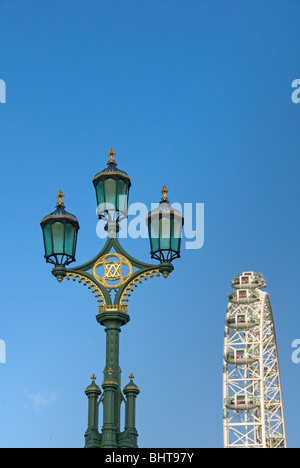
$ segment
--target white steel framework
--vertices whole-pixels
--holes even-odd
[[[261,291],[266,285],[263,275],[253,272],[244,272],[233,279],[231,284],[235,291],[229,294],[225,328],[223,366],[223,431],[225,448],[286,448],[286,439],[278,356],[272,310],[268,293]]]

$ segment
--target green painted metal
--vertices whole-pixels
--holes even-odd
[[[80,275],[90,280],[97,285],[102,292],[106,302],[106,305],[118,305],[121,297],[128,284],[142,273],[146,273],[154,269],[158,269],[163,274],[172,272],[174,268],[172,264],[168,262],[163,262],[157,265],[150,264],[139,261],[126,252],[120,244],[117,237],[108,238],[102,250],[91,260],[77,267],[71,268],[67,268],[61,265],[54,267],[51,273],[56,277],[65,277],[67,273],[72,273]],[[132,265],[137,269],[130,277],[116,292],[114,302],[112,302],[109,292],[103,286],[89,271],[92,270],[97,261],[105,255],[112,252],[113,250],[117,253],[127,258]]]
[[[94,383],[85,390],[88,400],[88,426],[85,436],[85,448],[137,448],[138,433],[135,424],[135,418],[136,398],[139,393],[139,389],[132,381],[121,391],[121,370],[119,364],[119,338],[121,327],[127,324],[130,319],[128,313],[120,309],[120,300],[123,293],[130,283],[141,274],[156,270],[169,274],[173,269],[173,264],[165,262],[155,265],[142,262],[136,259],[126,252],[120,244],[116,235],[108,238],[103,248],[93,259],[77,267],[69,268],[60,265],[53,268],[52,273],[56,278],[63,278],[69,273],[80,276],[91,281],[100,289],[103,294],[106,304],[96,317],[99,324],[105,327],[106,337],[106,361],[103,373],[102,392],[98,386]],[[131,263],[135,270],[128,279],[116,292],[113,302],[110,293],[92,274],[93,267],[103,256],[110,253],[117,253],[124,257]],[[103,421],[100,433],[98,427],[98,415],[100,402],[103,406]],[[120,425],[122,402],[125,402],[125,426],[122,432]]]
[[[85,393],[88,398],[88,426],[87,430],[85,434],[85,448],[101,448],[102,437],[100,433],[99,435],[98,429],[99,403],[98,399],[101,394],[100,388],[96,385],[94,381],[90,386],[86,388]]]
[[[169,261],[170,262],[180,257],[180,252],[182,228],[184,223],[184,219],[181,213],[173,208],[170,207],[169,202],[166,196],[168,191],[164,185],[162,192],[163,196],[158,207],[149,213],[146,220],[147,221],[151,250],[151,258],[155,259],[161,262]]]
[[[77,219],[74,215],[69,213],[65,210],[65,206],[61,200],[56,205],[56,210],[43,218],[40,224],[42,229],[43,235],[45,253],[44,257],[48,263],[52,263],[56,266],[61,265],[65,266],[75,261],[75,257],[78,229],[79,231],[79,224]],[[62,194],[57,197],[62,198]]]
[[[151,256],[160,262],[156,265],[145,263],[135,258],[125,251],[118,240],[119,220],[127,215],[128,194],[131,183],[127,174],[117,169],[112,148],[109,154],[110,160],[106,169],[94,177],[93,181],[96,192],[99,219],[104,218],[105,208],[109,202],[117,215],[114,220],[108,215],[106,229],[108,236],[104,246],[94,258],[76,267],[67,266],[75,260],[77,233],[79,226],[77,219],[69,213],[65,212],[62,200],[64,196],[60,190],[56,210],[41,221],[43,232],[46,261],[53,264],[52,274],[61,282],[64,278],[77,280],[92,289],[100,305],[96,318],[98,323],[104,327],[106,335],[106,358],[101,389],[95,382],[96,376],[92,376],[92,383],[84,390],[88,400],[88,422],[85,434],[85,448],[137,448],[138,433],[136,427],[136,399],[140,391],[133,381],[133,375],[129,376],[130,382],[121,390],[121,371],[119,363],[119,344],[121,328],[130,321],[126,304],[130,293],[142,280],[160,273],[167,277],[174,269],[171,261],[179,256],[180,240],[175,244],[174,212],[171,210],[170,240],[166,246],[161,243],[166,241],[160,232],[159,256],[151,241]],[[120,275],[112,280],[107,273],[109,268],[121,269],[124,264],[130,269],[127,276]],[[125,428],[120,427],[122,403],[125,403]],[[99,432],[99,407],[101,403],[103,408],[103,418],[101,430]],[[164,186],[161,208],[168,203],[166,196],[167,191]],[[96,272],[104,264],[105,268],[104,277],[99,276]],[[150,220],[149,224],[150,242],[155,236]],[[116,254],[120,264],[114,261],[103,264]],[[165,256],[163,249],[170,251],[170,255]],[[120,286],[112,282],[120,280]],[[107,283],[106,278],[113,283]],[[159,214],[159,221],[163,217]]]
[[[119,336],[122,326],[129,322],[130,319],[127,313],[117,310],[108,310],[98,314],[96,318],[101,325],[105,326],[106,338],[106,363],[104,371],[104,378],[102,386],[104,392],[103,397],[103,415],[102,438],[102,448],[117,447],[117,438],[120,431],[120,410],[121,404],[124,398],[121,391],[121,370],[119,364]]]
[[[166,278],[173,270],[172,260],[179,257],[180,239],[177,234],[181,232],[176,223],[184,222],[182,216],[169,207],[169,202],[166,196],[168,191],[164,185],[162,192],[163,196],[159,209],[149,214],[148,221],[151,249],[150,256],[158,261],[157,265],[142,262],[133,257],[123,249],[117,237],[120,221],[127,217],[128,197],[131,184],[129,176],[118,168],[114,159],[115,153],[111,148],[107,167],[92,179],[96,194],[98,217],[107,221],[105,228],[108,234],[107,241],[98,254],[87,262],[76,267],[68,267],[74,262],[79,224],[75,216],[65,211],[63,200],[64,195],[60,189],[57,197],[56,210],[42,219],[41,224],[43,235],[46,261],[53,264],[52,273],[60,283],[65,278],[82,283],[91,289],[100,305],[96,318],[99,324],[105,328],[106,338],[106,359],[101,388],[95,383],[96,377],[92,376],[92,383],[84,390],[88,400],[88,422],[85,434],[85,448],[136,448],[138,436],[135,419],[136,407],[136,399],[140,391],[133,381],[133,375],[129,376],[130,382],[121,390],[121,370],[119,364],[119,343],[121,328],[129,322],[130,318],[127,312],[127,302],[131,292],[144,279],[162,274]],[[125,425],[122,431],[120,425],[122,403],[125,403]],[[103,407],[103,418],[101,430],[99,433],[99,407],[101,403]],[[128,275],[122,275],[121,270],[124,265],[130,269]],[[105,271],[104,276],[99,276],[97,270],[104,266]],[[106,260],[115,256],[118,258],[118,262]],[[166,231],[170,238],[165,237]],[[156,217],[159,222],[156,227]]]

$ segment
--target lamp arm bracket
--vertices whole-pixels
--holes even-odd
[[[68,280],[72,279],[74,282],[77,281],[90,289],[95,296],[99,305],[112,305],[111,298],[108,292],[92,275],[84,271],[81,271],[77,269],[66,269],[66,279]]]
[[[163,262],[157,265],[150,264],[142,262],[134,258],[127,253],[120,244],[117,237],[109,237],[101,251],[91,260],[77,267],[72,268],[60,267],[55,267],[52,272],[60,282],[64,276],[68,280],[77,281],[92,290],[92,293],[94,293],[100,308],[108,306],[121,306],[122,309],[127,307],[128,298],[134,290],[142,281],[155,276],[159,277],[161,273],[166,278],[174,269],[173,265],[169,262]],[[87,272],[93,270],[101,258],[106,256],[110,253],[113,248],[117,254],[122,256],[130,262],[137,270],[131,274],[129,278],[117,289],[113,303],[108,289],[98,281],[94,274]]]
[[[133,273],[129,279],[119,289],[116,294],[114,302],[115,305],[123,306],[127,306],[128,298],[137,286],[145,280],[149,278],[159,277],[161,273],[166,279],[169,274],[174,268],[172,264],[168,263],[162,263],[158,265],[151,265],[146,268],[140,269]]]

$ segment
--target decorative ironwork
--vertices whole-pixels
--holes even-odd
[[[114,157],[116,154],[112,148],[111,147],[109,154],[108,152],[108,156],[110,157],[110,159],[108,163],[115,163]]]
[[[117,253],[109,253],[99,258],[94,265],[93,270],[93,275],[97,280],[100,283],[107,289],[117,289],[125,283],[133,273],[133,269],[132,265],[126,257]],[[100,277],[97,273],[97,271],[102,265],[104,268],[104,276]],[[122,274],[122,267],[125,266],[129,268],[128,274],[124,276]],[[107,262],[111,258],[117,258],[118,261],[113,261]],[[111,284],[106,281],[119,282],[116,284]]]
[[[127,285],[122,294],[120,298],[120,305],[127,305],[124,303],[127,303],[131,294],[138,285],[144,281],[142,280],[148,280],[148,277],[153,278],[155,274],[158,278],[159,277],[161,273],[159,269],[152,269],[154,270],[147,271],[142,273],[137,276]]]
[[[65,196],[62,191],[63,190],[59,190],[59,192],[57,196],[55,197],[59,200],[56,205],[57,207],[60,206],[64,207],[65,206],[62,200]]]
[[[66,279],[68,280],[72,279],[74,282],[77,281],[85,286],[88,286],[88,289],[91,289],[93,294],[95,294],[96,299],[97,297],[97,302],[101,304],[101,303],[106,304],[106,303],[102,290],[98,287],[96,283],[95,283],[90,279],[85,276],[71,272],[67,272],[66,275]]]
[[[99,218],[107,220],[106,228],[108,235],[106,243],[97,256],[82,265],[72,268],[66,266],[75,261],[76,242],[79,226],[77,218],[64,210],[63,195],[61,189],[57,196],[56,210],[41,221],[41,226],[43,230],[46,261],[51,261],[54,265],[52,273],[60,283],[65,278],[87,286],[97,299],[99,312],[96,318],[99,324],[105,326],[106,338],[106,364],[104,372],[103,393],[101,397],[101,390],[95,383],[96,378],[94,373],[91,378],[92,382],[85,392],[89,399],[88,426],[85,436],[85,447],[102,448],[136,448],[138,435],[135,426],[135,400],[140,391],[133,381],[134,377],[132,372],[129,377],[131,383],[121,390],[121,370],[119,364],[119,334],[122,327],[131,320],[127,312],[127,303],[134,289],[145,280],[162,275],[166,278],[174,268],[171,261],[179,256],[180,241],[176,242],[178,231],[176,222],[181,223],[182,216],[169,209],[171,224],[168,248],[160,248],[165,252],[159,256],[151,255],[161,262],[157,265],[148,264],[135,259],[122,248],[117,237],[120,221],[127,217],[128,197],[131,182],[127,173],[118,169],[114,158],[116,154],[112,148],[108,154],[109,160],[105,169],[97,174],[93,179],[97,202],[97,213]],[[159,224],[162,219],[169,204],[167,187],[163,185],[161,202],[165,204],[158,216]],[[98,427],[98,410],[100,401],[103,403],[103,423],[101,434]],[[123,433],[120,427],[120,406],[125,401],[125,425]],[[52,245],[54,238],[56,244],[63,246],[62,252],[56,252]],[[154,228],[153,235],[151,240],[155,239]],[[51,230],[53,226],[60,229]]]
[[[164,185],[162,189],[161,194],[164,196],[161,198],[161,202],[164,202],[169,203],[169,201],[167,197],[168,190],[165,185]]]

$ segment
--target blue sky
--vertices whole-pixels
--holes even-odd
[[[6,104],[0,104],[1,206],[1,257],[0,338],[6,342],[6,364],[0,364],[0,447],[83,447],[87,420],[87,402],[84,390],[94,372],[100,384],[105,363],[105,332],[95,319],[98,303],[86,288],[65,281],[59,286],[44,261],[40,219],[54,209],[58,189],[64,190],[66,209],[78,217],[80,225],[77,253],[77,265],[94,257],[104,244],[96,235],[96,200],[91,178],[106,165],[108,149],[114,147],[119,167],[129,173],[132,182],[130,202],[159,202],[161,186],[167,184],[171,202],[205,204],[205,243],[201,250],[182,249],[182,259],[174,261],[175,270],[168,279],[154,279],[139,287],[129,301],[130,320],[120,335],[120,362],[124,387],[132,371],[141,392],[137,400],[137,425],[140,447],[222,447],[222,362],[224,323],[231,278],[241,271],[254,270],[265,274],[273,308],[279,352],[288,446],[299,447],[300,408],[295,397],[300,384],[300,366],[291,362],[292,340],[300,338],[299,289],[299,184],[300,104],[293,104],[291,82],[300,77],[299,35],[300,3],[294,0],[126,0],[63,0],[0,0],[0,78],[6,82]],[[134,257],[150,262],[148,239],[125,239],[123,245]]]

